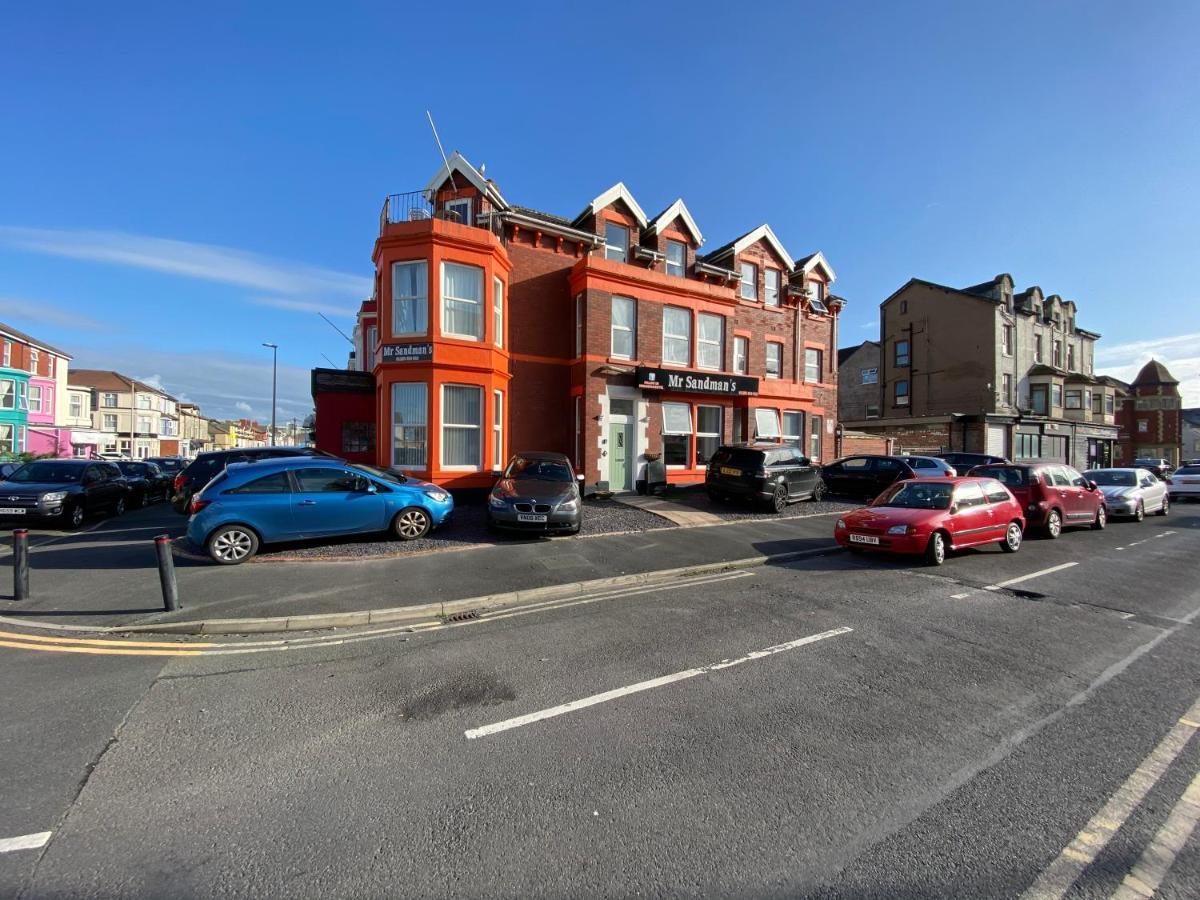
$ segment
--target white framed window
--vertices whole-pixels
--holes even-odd
[[[688,464],[688,446],[692,435],[691,408],[689,404],[677,402],[663,402],[662,406],[663,422],[662,434],[663,438],[663,460],[666,467],[679,468],[686,468]]]
[[[868,384],[878,384],[878,367],[872,367],[870,368],[865,368],[861,370],[861,383],[865,385]]]
[[[1012,325],[1008,324],[1004,324],[1002,330],[1002,350],[1004,355],[1009,356],[1013,356],[1013,341],[1014,329]]]
[[[29,410],[33,412],[42,413],[42,398],[43,390],[40,385],[30,385],[29,392]]]
[[[493,281],[493,317],[494,345],[502,348],[504,344],[504,314],[503,310],[504,284],[500,278],[494,276]]]
[[[428,290],[429,286],[428,263],[424,260],[392,263],[392,293],[393,311],[392,332],[393,336],[428,335]]]
[[[101,396],[101,406],[109,408],[115,408],[118,404],[117,393],[103,393]]]
[[[605,259],[626,262],[628,258],[629,238],[629,228],[613,222],[606,222],[604,234],[605,238]]]
[[[150,410],[152,407],[151,396],[147,394],[136,394],[136,405],[139,410]]]
[[[766,268],[764,271],[764,301],[767,306],[779,306],[780,302],[780,271],[772,268]]]
[[[756,408],[754,411],[755,437],[763,439],[777,439],[781,437],[779,414],[778,410],[771,408]]]
[[[108,432],[116,432],[118,429],[118,418],[116,414],[104,414],[102,418],[103,426],[103,431]]]
[[[28,410],[29,401],[28,400],[28,382],[17,382],[17,408],[21,410]]]
[[[583,294],[578,294],[575,299],[575,353],[576,357],[582,356],[583,350],[584,316],[584,299]]]
[[[613,296],[611,312],[611,355],[616,358],[629,359],[634,358],[636,345],[636,303],[632,298]]]
[[[6,368],[11,367],[12,343],[7,341],[2,341],[0,344],[2,347],[2,358],[0,358],[0,365]]]
[[[469,340],[482,341],[484,328],[483,309],[483,268],[450,262],[442,262],[442,333],[446,336]]]
[[[691,336],[691,314],[689,310],[680,307],[663,306],[663,364],[686,366],[691,362],[690,346]]]
[[[467,225],[473,225],[472,211],[473,205],[471,198],[461,198],[446,201],[444,204],[444,210],[450,214],[447,218],[452,221]]]
[[[477,470],[481,467],[482,455],[481,439],[482,423],[482,388],[475,386],[446,384],[442,386],[441,423],[441,462],[444,469]]]
[[[707,465],[721,443],[723,420],[723,408],[719,406],[707,405],[696,405],[696,430],[695,463],[698,468]]]
[[[428,420],[427,385],[422,382],[408,383],[393,383],[392,391],[392,465],[401,469],[427,469],[427,424]]]
[[[57,357],[52,354],[47,357],[48,367],[48,375],[50,378],[54,378],[56,374],[56,363]]]
[[[0,423],[0,453],[12,455],[19,451],[15,443],[15,432],[16,430],[14,425]]]
[[[804,433],[804,415],[803,411],[784,410],[782,414],[782,436],[784,440],[795,441],[802,444]]]
[[[735,336],[734,341],[734,372],[738,374],[747,374],[748,370],[748,338],[741,336]]]
[[[765,373],[767,378],[772,378],[777,379],[782,377],[782,367],[783,345],[777,342],[768,341],[766,345],[766,366]]]
[[[11,410],[16,409],[16,385],[15,381],[8,379],[0,380],[0,409],[6,409]]]
[[[82,395],[75,393],[69,394],[69,414],[71,418],[78,419],[83,417],[83,399]]]
[[[742,262],[740,268],[740,282],[739,289],[741,298],[747,300],[754,301],[758,301],[758,288],[757,284],[758,274],[758,266],[752,263]]]
[[[666,274],[681,277],[686,275],[686,243],[668,239],[666,255]]]
[[[697,364],[699,368],[719,371],[723,369],[724,326],[725,321],[723,316],[705,313],[700,313],[698,324],[698,337]]]
[[[809,457],[811,460],[819,462],[821,458],[821,451],[823,427],[823,421],[822,417],[813,415],[810,419],[810,436]]]
[[[40,355],[39,349],[31,347],[29,357],[29,371],[34,374],[37,374]]]
[[[137,431],[142,434],[151,433],[153,432],[152,418],[145,416],[137,416]]]
[[[492,427],[493,435],[493,469],[500,470],[504,467],[503,448],[503,393],[497,390],[493,392],[493,423]]]
[[[820,383],[822,378],[822,372],[823,354],[821,350],[809,348],[805,350],[805,381],[812,383]]]

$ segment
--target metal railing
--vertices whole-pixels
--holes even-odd
[[[491,212],[481,214],[474,210],[478,198],[472,198],[473,217],[475,221],[465,222],[459,209],[450,208],[448,201],[434,205],[426,190],[388,195],[385,199],[380,214],[380,234],[384,233],[387,225],[416,221],[425,221],[435,218],[486,229],[502,238],[502,228],[498,214]]]

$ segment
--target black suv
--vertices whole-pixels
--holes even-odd
[[[120,469],[113,462],[79,459],[34,460],[20,467],[0,483],[0,517],[23,519],[59,519],[66,527],[79,527],[87,515],[99,510],[108,510],[114,515],[121,515],[125,510],[130,488]]]
[[[154,463],[146,459],[146,461],[117,461],[116,464],[126,479],[130,489],[129,503],[138,508],[169,498],[173,479]]]
[[[304,456],[318,456],[331,457],[332,455],[313,448],[291,447],[256,447],[204,452],[200,454],[175,477],[171,499],[173,509],[180,514],[188,514],[192,495],[200,491],[211,479],[224,470],[230,463],[253,462],[269,458]]]
[[[796,443],[759,442],[723,445],[712,455],[707,468],[705,484],[709,497],[715,501],[737,498],[747,498],[756,501],[777,512],[783,510],[789,502],[804,499],[820,500],[825,490],[820,467],[811,462]]]

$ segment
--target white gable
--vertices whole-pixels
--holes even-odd
[[[453,173],[460,175],[483,195],[487,197],[498,209],[507,209],[508,205],[494,185],[489,182],[456,150],[452,155],[439,169],[427,187],[425,192],[431,197]]]
[[[768,224],[763,224],[734,243],[732,251],[735,255],[740,253],[753,244],[764,239],[781,258],[786,263],[789,270],[793,269],[795,264],[794,259],[782,244]]]
[[[645,228],[649,225],[646,215],[622,181],[618,182],[593,200],[576,218],[576,222],[589,215],[593,215],[610,205],[618,199],[623,201],[633,214],[640,227]]]
[[[805,262],[800,271],[806,274],[819,266],[826,276],[829,284],[836,280],[836,274],[823,255],[822,251],[818,251]]]
[[[703,236],[682,199],[677,199],[667,210],[654,221],[650,223],[647,232],[651,234],[655,234],[672,222],[677,217],[682,219],[685,225],[695,239],[697,245],[701,245],[705,242]]]

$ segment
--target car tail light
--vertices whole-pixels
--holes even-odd
[[[174,490],[179,491],[183,488],[185,481],[184,475],[182,472],[175,476],[173,484]]]
[[[202,499],[197,496],[192,498],[189,508],[189,512],[194,515],[209,505],[213,501]]]

